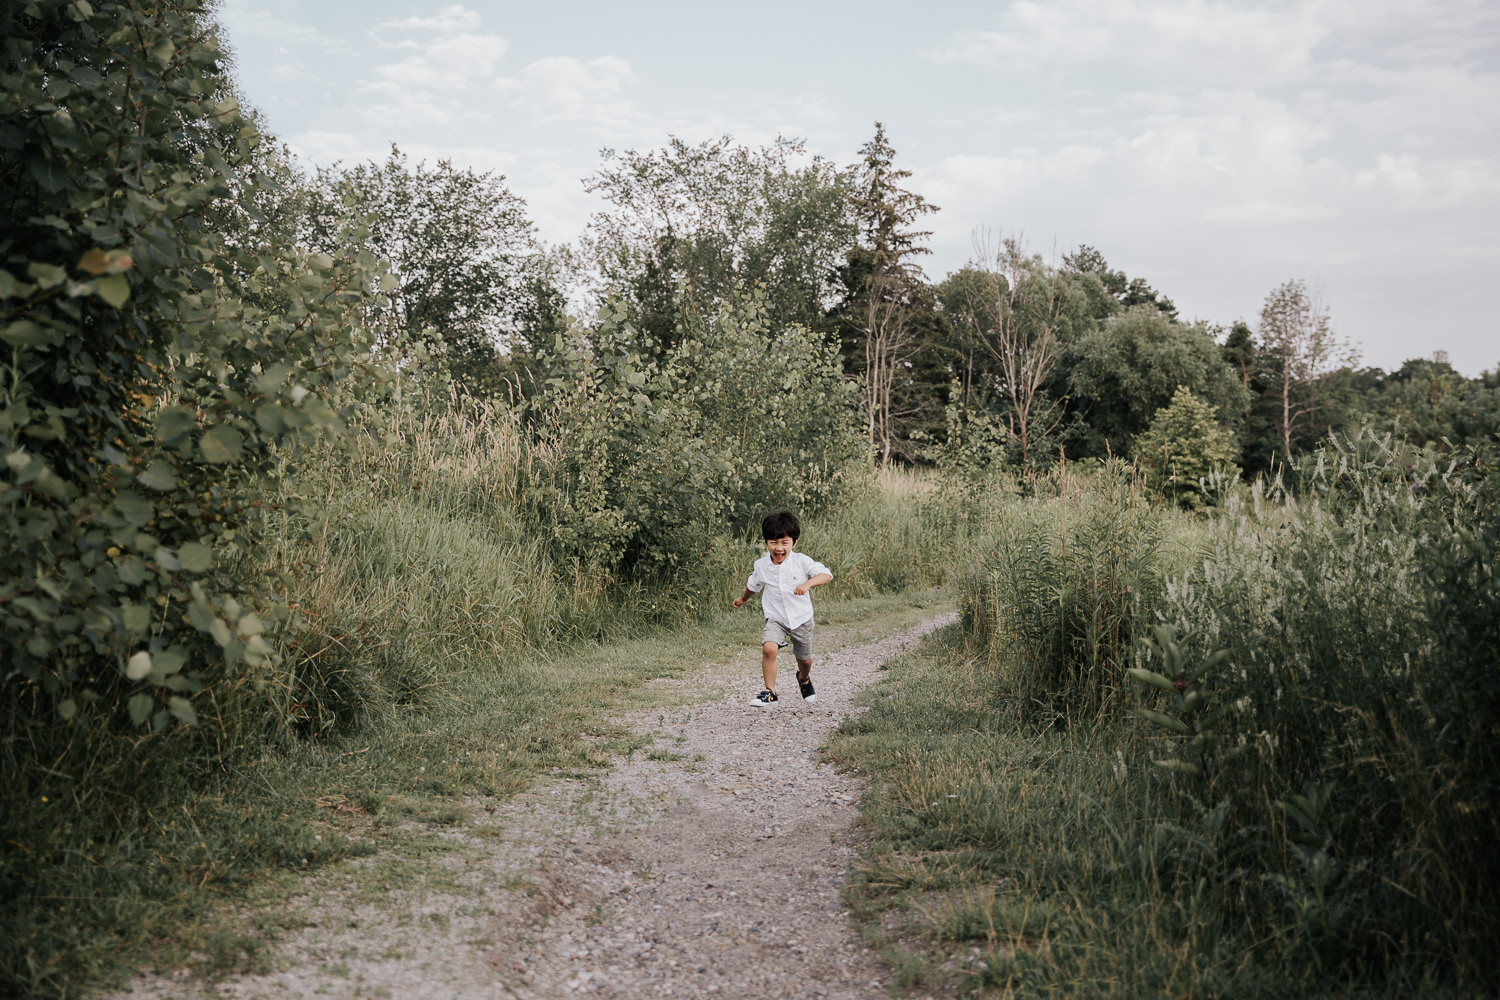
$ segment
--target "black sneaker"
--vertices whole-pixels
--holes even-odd
[[[799,677],[798,682],[800,691],[805,703],[810,704],[815,704],[818,698],[813,685],[809,678],[805,679]]]
[[[772,691],[768,690],[762,690],[756,697],[751,700],[750,704],[759,707],[768,707],[778,701],[777,695]]]

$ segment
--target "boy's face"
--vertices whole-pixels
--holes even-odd
[[[788,535],[781,538],[765,540],[773,564],[781,564],[794,548],[795,540]]]

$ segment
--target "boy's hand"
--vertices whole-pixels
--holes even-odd
[[[744,597],[736,597],[732,602],[732,606],[736,609],[740,608],[744,603]]]
[[[810,588],[809,583],[805,582],[798,585],[794,590],[794,594],[798,596],[802,596],[806,594]]]

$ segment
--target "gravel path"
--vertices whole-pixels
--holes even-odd
[[[307,897],[291,903],[291,926],[271,960],[277,971],[204,984],[188,977],[148,977],[136,982],[132,997],[345,998],[553,998],[589,994],[608,998],[765,997],[875,998],[889,996],[884,966],[856,939],[840,900],[841,881],[857,849],[851,832],[864,782],[819,760],[819,746],[852,708],[853,693],[872,680],[881,663],[954,617],[948,615],[879,641],[816,657],[817,705],[802,704],[791,669],[781,674],[782,701],[765,710],[747,704],[760,679],[753,646],[734,664],[652,683],[675,708],[637,712],[627,721],[656,738],[651,746],[590,781],[557,781],[529,791],[451,832],[456,850],[435,861],[445,877],[373,902],[360,875],[371,859],[313,879]]]

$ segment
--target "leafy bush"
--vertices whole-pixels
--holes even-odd
[[[675,570],[705,551],[725,529],[743,532],[768,508],[793,507],[810,514],[835,502],[863,449],[853,424],[852,385],[843,378],[837,351],[802,326],[775,331],[754,299],[749,307],[724,312],[712,326],[683,338],[659,364],[638,352],[638,338],[618,312],[604,310],[596,327],[559,337],[548,391],[530,413],[538,437],[530,460],[540,485],[522,494],[537,523],[550,530],[565,554],[586,563],[625,573]]]
[[[140,831],[152,803],[234,753],[267,719],[263,688],[275,679],[277,631],[286,616],[252,557],[287,444],[306,430],[336,430],[365,394],[378,397],[385,377],[370,357],[362,326],[378,276],[370,260],[305,255],[285,244],[259,211],[264,141],[233,98],[210,22],[197,0],[157,4],[31,0],[0,7],[5,60],[0,75],[0,341],[0,455],[0,822],[0,890],[5,928],[30,927],[25,915],[62,866],[79,870],[79,844],[93,857]],[[0,972],[8,979],[27,966],[1,929]]]
[[[1182,506],[1195,510],[1207,505],[1211,479],[1216,476],[1236,478],[1240,470],[1232,463],[1236,452],[1233,436],[1217,422],[1215,407],[1193,395],[1189,389],[1180,386],[1168,406],[1158,410],[1149,427],[1135,441],[1133,454],[1146,469],[1149,488]]]

